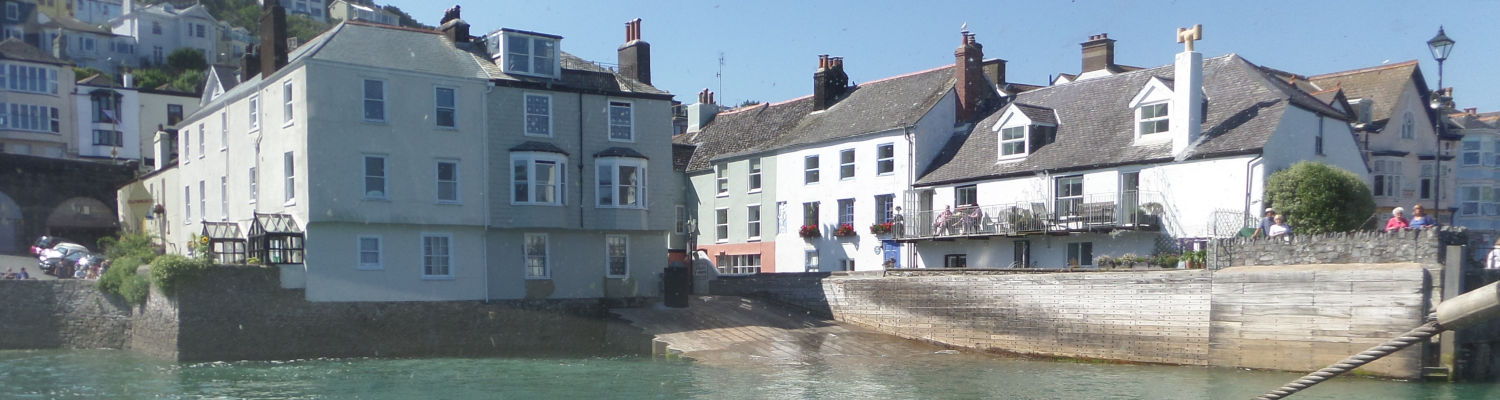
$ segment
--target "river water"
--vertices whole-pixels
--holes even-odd
[[[642,358],[513,358],[347,359],[183,364],[158,361],[121,350],[42,350],[38,351],[0,351],[0,399],[241,399],[600,399],[974,399],[1245,399],[1287,382],[1297,374],[1189,367],[1101,364],[1031,360],[967,354],[937,354],[844,364],[837,362],[723,367],[685,361]],[[1299,394],[1295,399],[1500,399],[1500,384],[1411,383],[1343,376]]]

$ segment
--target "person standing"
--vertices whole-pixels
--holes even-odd
[[[1413,216],[1409,224],[1409,229],[1417,230],[1422,229],[1429,229],[1437,226],[1437,225],[1433,218],[1427,215],[1422,205],[1418,204],[1413,207]]]
[[[1291,233],[1291,228],[1285,223],[1283,215],[1276,215],[1271,226],[1268,230],[1268,237],[1273,238],[1283,237]]]
[[[1494,244],[1491,250],[1486,257],[1485,268],[1487,270],[1500,270],[1500,239],[1497,239]]]
[[[1266,208],[1264,211],[1264,216],[1261,220],[1260,223],[1255,231],[1250,237],[1253,238],[1267,237],[1271,226],[1275,224],[1274,218],[1277,216],[1277,212],[1272,208]]]
[[[1404,214],[1405,208],[1397,207],[1392,210],[1392,217],[1388,220],[1385,228],[1385,232],[1395,232],[1407,229],[1409,229],[1409,223]]]

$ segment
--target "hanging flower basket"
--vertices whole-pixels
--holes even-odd
[[[869,227],[870,233],[878,235],[886,234],[891,233],[893,229],[894,223],[886,222],[888,223],[879,223],[873,224]]]
[[[835,236],[842,237],[848,237],[856,235],[855,228],[850,224],[841,224],[834,233]]]
[[[816,238],[821,236],[821,233],[816,225],[805,225],[800,228],[799,232],[799,236],[806,238]]]
[[[152,209],[152,213],[157,214],[164,214],[165,212],[164,206],[160,204],[155,204]]]

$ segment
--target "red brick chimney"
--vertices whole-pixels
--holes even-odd
[[[288,51],[286,14],[284,8],[276,1],[266,1],[263,7],[260,19],[260,43],[259,60],[261,64],[260,72],[264,78],[268,78],[288,63]]]
[[[819,68],[814,75],[814,84],[813,101],[815,110],[824,110],[835,104],[840,96],[846,91],[848,84],[848,77],[844,70],[842,57],[832,57],[826,55],[819,55]]]
[[[956,120],[960,122],[968,122],[977,114],[980,97],[988,84],[984,78],[982,45],[977,42],[974,34],[967,31],[962,31],[961,44],[955,51],[955,89],[958,99],[956,114]]]
[[[651,84],[651,68],[650,45],[641,39],[641,19],[637,18],[626,23],[625,42],[617,49],[619,72],[624,75],[646,84]]]
[[[1108,38],[1107,33],[1102,33],[1097,35],[1091,35],[1088,41],[1081,43],[1082,49],[1082,67],[1080,74],[1086,73],[1094,71],[1112,69],[1114,66],[1114,46],[1115,40]]]

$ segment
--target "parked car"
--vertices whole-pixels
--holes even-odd
[[[79,261],[92,253],[85,247],[75,243],[69,243],[63,242],[41,252],[38,265],[46,274],[62,278],[71,277],[74,270]]]
[[[30,248],[31,254],[40,256],[43,251],[51,248],[62,241],[61,239],[53,236],[41,236],[34,242]]]

